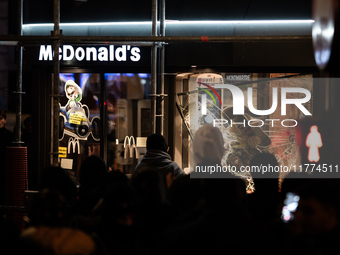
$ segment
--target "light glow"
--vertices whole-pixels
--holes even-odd
[[[201,98],[202,102],[202,107],[201,105],[202,109],[202,115],[206,115],[207,114],[206,101],[206,94],[202,94]]]
[[[320,159],[319,148],[323,146],[322,141],[321,135],[318,131],[318,127],[316,125],[312,125],[310,129],[310,133],[307,135],[306,140],[306,147],[308,147],[309,148],[308,153],[308,160],[311,162],[318,162]]]
[[[214,25],[223,24],[253,24],[251,25],[258,24],[313,24],[315,20],[244,20],[236,21],[238,20],[222,21],[183,21],[169,20],[165,20],[165,24],[186,25],[197,25],[216,24]],[[60,23],[60,26],[110,26],[133,25],[152,25],[152,21],[140,21],[138,22],[96,22],[74,23]],[[37,27],[46,27],[53,26],[53,23],[41,23],[39,24],[24,24],[22,28]],[[159,20],[157,23],[160,24]]]
[[[230,20],[232,21],[165,21],[165,23],[172,24],[181,24],[185,25],[192,24],[290,24],[294,23],[299,24],[310,24],[314,23],[314,20],[244,20],[236,21]]]

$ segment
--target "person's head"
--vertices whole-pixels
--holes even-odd
[[[204,206],[206,201],[205,186],[205,179],[192,178],[188,175],[180,176],[173,181],[167,193],[167,199],[173,207],[181,212],[195,208],[199,207]]]
[[[146,146],[147,150],[162,150],[160,151],[166,152],[168,151],[168,147],[164,137],[160,134],[155,133],[155,134],[150,135],[147,139],[147,144]]]
[[[45,168],[42,174],[39,185],[39,190],[48,189],[53,190],[58,192],[63,196],[67,203],[69,205],[75,202],[77,198],[77,190],[76,186],[70,177],[65,171],[65,170],[59,167],[55,167],[51,166]]]
[[[102,158],[94,155],[92,155],[86,158],[85,158],[81,165],[79,175],[79,181],[81,186],[96,186],[101,182],[105,180],[103,179],[107,176],[108,172],[108,169],[106,165],[106,164]]]
[[[0,128],[3,128],[5,125],[6,124],[6,120],[7,116],[5,111],[4,110],[0,110]]]
[[[41,189],[37,195],[32,197],[27,203],[27,215],[30,220],[29,222],[31,226],[45,226],[58,227],[67,226],[69,221],[69,213],[66,202],[63,195],[59,191],[55,189],[43,188],[45,189]]]
[[[111,170],[106,176],[105,180],[103,182],[103,189],[104,194],[114,185],[121,183],[128,183],[129,181],[129,179],[125,174],[118,170]]]
[[[194,138],[193,145],[193,149],[195,164],[197,165],[212,164],[210,165],[220,164],[224,153],[224,144],[223,137],[221,132],[218,128],[211,125],[204,125],[197,130]]]
[[[132,187],[128,182],[117,182],[110,187],[104,195],[103,198],[97,206],[96,210],[96,214],[101,215],[101,219],[105,224],[105,228],[114,229],[117,225],[129,227],[133,225],[136,217],[137,195],[135,191]]]
[[[135,172],[131,179],[131,184],[136,191],[140,198],[141,202],[151,204],[157,204],[163,202],[164,197],[165,199],[166,186],[161,174],[156,170],[150,167],[143,167],[137,172]]]
[[[32,126],[32,121],[31,117],[27,117],[24,121],[24,128],[29,132],[31,132]]]

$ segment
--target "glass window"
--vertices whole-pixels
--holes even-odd
[[[178,95],[182,103],[181,107],[184,121],[192,138],[195,139],[195,132],[205,124],[210,124],[219,128],[223,135],[224,141],[224,154],[221,162],[222,166],[231,166],[236,169],[235,173],[248,181],[250,191],[252,187],[250,182],[252,178],[250,173],[239,171],[243,167],[248,166],[251,159],[256,155],[262,152],[268,152],[274,155],[280,166],[300,165],[300,155],[295,135],[297,123],[308,113],[313,114],[313,79],[312,75],[276,74],[268,74],[266,78],[259,78],[253,73],[249,79],[234,80],[228,79],[226,75],[222,81],[209,83],[202,83],[199,75],[192,75],[189,80],[190,82],[189,91],[184,91]],[[299,107],[299,103],[295,104],[293,100],[308,98],[308,94],[312,96]],[[190,162],[190,169],[192,172],[195,164],[191,155]],[[204,74],[210,77],[218,77],[218,74]],[[217,103],[220,97],[222,102]],[[232,77],[237,78],[237,74]]]
[[[108,166],[112,168],[128,174],[133,172],[135,166],[145,150],[145,146],[138,144],[140,138],[145,138],[151,134],[151,118],[150,113],[151,103],[149,95],[151,88],[151,74],[141,73],[105,73],[106,94],[107,114],[108,127],[107,162]],[[124,146],[133,146],[133,142],[138,150],[125,150]]]
[[[60,73],[59,94],[61,95],[60,100],[59,125],[59,158],[62,167],[68,170],[69,174],[76,184],[78,184],[78,178],[81,163],[85,157],[92,155],[100,156],[100,133],[101,133],[99,104],[100,86],[100,75],[95,73]]]

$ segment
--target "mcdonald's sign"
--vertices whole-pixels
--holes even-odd
[[[137,160],[139,157],[137,146],[136,146],[134,137],[132,136],[126,136],[124,140],[124,159],[128,158],[127,157],[128,152],[129,152],[129,156],[130,158],[133,157],[133,149],[135,149],[135,156]]]

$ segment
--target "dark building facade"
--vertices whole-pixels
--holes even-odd
[[[200,102],[200,95],[193,99],[190,94],[203,79],[221,79],[221,83],[239,84],[245,92],[249,86],[258,94],[253,94],[254,105],[261,109],[267,109],[270,105],[273,86],[284,87],[289,85],[275,83],[278,77],[305,79],[328,76],[325,72],[320,72],[315,63],[312,36],[312,10],[311,1],[300,1],[294,4],[259,1],[212,1],[209,5],[188,1],[167,1],[165,12],[164,60],[160,58],[160,49],[158,49],[156,87],[157,91],[156,130],[165,136],[170,148],[170,155],[183,168],[190,169],[190,142],[192,138],[188,105],[195,100]],[[129,5],[122,2],[89,1],[60,1],[60,28],[65,39],[60,46],[59,96],[61,109],[69,103],[66,85],[70,79],[82,89],[81,104],[87,106],[83,116],[85,122],[80,129],[72,129],[71,115],[60,113],[59,124],[59,161],[62,166],[71,170],[77,175],[80,163],[87,155],[96,154],[102,156],[110,167],[132,174],[135,165],[145,151],[145,138],[153,132],[151,104],[153,96],[152,55],[154,45],[152,39],[152,5],[139,2]],[[52,117],[53,110],[51,98],[53,94],[53,56],[52,41],[28,43],[24,46],[23,71],[23,113],[32,118],[32,153],[29,163],[31,171],[32,189],[35,189],[42,169],[52,163],[53,128]],[[49,36],[53,30],[53,4],[37,1],[24,1],[23,36]],[[321,85],[308,81],[306,87],[311,93],[312,97],[307,108],[316,116],[321,116],[331,104],[327,100],[330,91]],[[140,155],[126,155],[126,137],[133,138]],[[221,112],[232,104],[223,88],[219,93],[223,100],[218,108]],[[17,34],[15,15],[8,15],[8,35]],[[8,102],[3,107],[13,112],[15,108],[14,94],[1,94]],[[9,90],[15,78],[14,64],[9,60],[8,75],[8,86]],[[71,36],[92,37],[97,40],[71,41]],[[15,54],[14,46],[4,46],[10,60]],[[7,3],[9,11],[18,8],[12,3]],[[261,85],[256,79],[273,79]],[[98,41],[100,37],[107,38],[112,37],[110,41]],[[281,161],[286,165],[289,160],[284,156]],[[158,109],[164,102],[164,114]],[[274,152],[281,155],[285,149]],[[162,62],[164,67],[164,72],[159,68]],[[140,38],[133,43],[133,37]],[[271,132],[269,126],[264,132]],[[292,118],[302,114],[296,113]],[[272,119],[280,117],[268,116]]]

